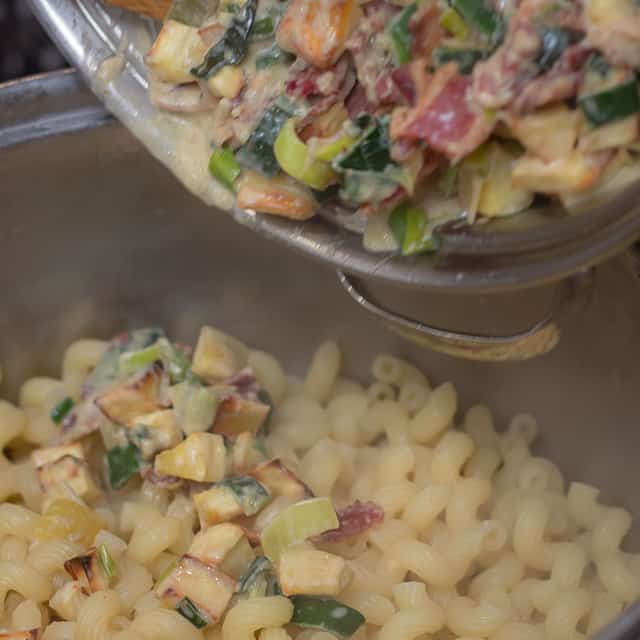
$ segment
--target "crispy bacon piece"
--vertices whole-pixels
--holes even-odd
[[[577,94],[584,75],[584,62],[594,50],[581,44],[577,44],[566,49],[560,59],[549,72],[531,81],[521,92],[513,102],[511,109],[514,113],[519,115],[530,112],[536,109],[549,104],[572,98]]]
[[[418,97],[414,108],[399,108],[394,111],[391,122],[390,135],[393,140],[417,141],[422,140],[428,143],[431,148],[444,154],[452,161],[456,162],[469,153],[488,138],[494,126],[494,120],[481,111],[474,108],[467,100],[467,93],[471,85],[471,78],[458,73],[458,66],[454,63],[449,63],[439,68],[426,84],[424,91]]]
[[[364,502],[356,501],[356,502],[344,508],[337,511],[339,522],[339,528],[325,532],[316,538],[323,542],[338,542],[351,537],[358,535],[379,524],[384,521],[384,511],[380,506],[373,502]]]
[[[441,42],[445,38],[445,33],[440,24],[441,11],[436,3],[426,3],[414,13],[409,22],[409,31],[413,34],[411,50],[412,58],[430,58],[433,51]]]

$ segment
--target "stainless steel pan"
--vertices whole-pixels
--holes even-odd
[[[291,369],[301,373],[315,344],[327,336],[336,337],[345,349],[348,369],[363,378],[375,352],[396,352],[422,365],[434,381],[453,380],[459,385],[462,407],[481,400],[493,406],[501,426],[516,411],[534,411],[542,427],[541,450],[558,462],[568,478],[590,482],[603,488],[603,499],[625,505],[640,521],[639,404],[640,372],[640,292],[634,263],[621,257],[596,272],[591,305],[567,319],[564,338],[551,354],[520,364],[465,362],[419,348],[387,330],[369,314],[353,304],[336,283],[334,269],[306,260],[287,248],[266,241],[221,215],[211,215],[201,203],[183,191],[160,164],[154,161],[128,132],[109,118],[71,72],[4,86],[0,91],[0,360],[4,373],[0,393],[14,398],[20,381],[30,374],[57,374],[63,347],[76,337],[90,335],[106,337],[125,328],[157,322],[185,341],[192,341],[203,321],[226,328],[248,342],[277,353]],[[597,640],[631,640],[640,636],[640,610],[630,609]],[[460,310],[443,304],[440,311],[443,322],[455,323]],[[631,544],[640,551],[640,535]]]

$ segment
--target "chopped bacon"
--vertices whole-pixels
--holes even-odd
[[[233,376],[223,381],[222,385],[233,387],[242,395],[253,393],[257,393],[259,389],[253,369],[250,367],[245,367]]]
[[[520,19],[517,15],[512,21],[504,43],[489,59],[476,65],[473,71],[473,92],[475,100],[483,107],[489,109],[499,109],[508,105],[524,86],[528,84],[540,71],[536,61],[541,45],[541,38],[534,24],[525,19]]]
[[[446,155],[451,161],[456,162],[469,153],[487,139],[493,130],[494,120],[479,110],[474,109],[467,100],[467,93],[471,85],[471,78],[458,73],[458,66],[454,63],[449,63],[439,68],[426,85],[425,89],[413,108],[399,108],[394,111],[391,122],[390,135],[393,140],[423,140],[433,149]]]
[[[380,506],[373,502],[364,502],[356,501],[356,502],[344,508],[337,511],[339,523],[339,528],[325,532],[316,538],[323,542],[337,542],[358,535],[383,522],[384,520],[384,511]]]
[[[426,3],[414,13],[409,22],[409,31],[413,34],[411,52],[413,58],[429,58],[434,50],[441,42],[444,38],[445,34],[440,24],[441,11],[436,3]]]
[[[363,112],[375,113],[381,104],[386,105],[395,104],[395,98],[399,99],[401,104],[405,103],[400,92],[396,89],[393,77],[393,64],[384,47],[377,45],[377,36],[383,33],[393,17],[400,8],[387,2],[374,2],[364,6],[364,17],[347,42],[346,49],[351,53],[355,65],[358,84],[356,88],[357,93],[351,98],[347,107],[350,113],[356,115]]]
[[[362,85],[358,83],[348,97],[345,103],[349,116],[353,119],[364,113],[373,114],[375,113],[377,105],[368,100],[366,89]]]
[[[584,75],[584,63],[593,50],[579,43],[566,49],[558,62],[546,73],[530,82],[519,94],[512,103],[511,109],[514,113],[519,115],[530,112],[542,106],[572,98],[577,94]]]

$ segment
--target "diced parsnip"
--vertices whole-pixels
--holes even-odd
[[[244,531],[240,526],[230,523],[223,523],[201,531],[195,536],[187,554],[197,558],[209,564],[220,565],[231,550],[244,538],[246,538]]]
[[[516,156],[510,153],[501,145],[497,143],[491,146],[488,160],[489,164],[487,174],[483,178],[477,209],[479,213],[488,217],[497,217],[510,215],[526,209],[532,203],[534,196],[533,192],[525,189],[517,189],[512,182],[512,175]]]
[[[237,394],[233,394],[223,400],[217,412],[214,424],[213,432],[223,434],[229,436],[236,436],[244,432],[248,432],[253,435],[259,431],[266,419],[271,409],[269,405],[261,402],[247,399]]]
[[[243,71],[239,66],[225,66],[207,81],[207,85],[209,90],[213,96],[231,99],[236,98],[240,93],[245,85],[245,79]]]
[[[198,482],[218,482],[224,477],[226,469],[226,451],[223,437],[217,434],[203,433],[192,433],[182,442],[172,449],[161,452],[155,457],[154,468],[158,473],[169,476],[174,476]]]
[[[281,175],[270,179],[250,171],[246,171],[239,181],[237,199],[237,205],[242,208],[281,216],[298,220],[304,220],[313,216],[316,208],[316,203],[311,193],[292,179],[285,175]]]
[[[261,450],[261,440],[254,437],[254,435],[248,432],[243,432],[238,434],[233,443],[231,454],[231,467],[230,472],[234,474],[243,473],[260,463],[266,457]]]
[[[247,474],[252,476],[268,489],[273,496],[285,496],[300,499],[311,497],[313,495],[310,489],[291,471],[278,459],[276,459],[260,464]]]
[[[156,411],[162,408],[161,394],[163,389],[164,373],[160,367],[153,366],[131,382],[110,388],[97,397],[96,404],[105,416],[117,424],[132,427],[138,424],[138,419],[142,416]]]
[[[527,150],[546,161],[550,161],[570,155],[575,146],[577,137],[580,114],[578,110],[572,110],[564,105],[558,105],[539,110],[529,115],[514,119],[509,122],[512,132]]]
[[[246,536],[243,527],[230,523],[224,523],[209,528],[198,533],[195,537],[187,554],[194,557],[208,564],[218,566],[223,573],[237,579],[241,578],[255,558],[255,554]]]
[[[158,583],[155,590],[157,595],[169,606],[175,607],[186,598],[196,605],[198,609],[206,615],[208,624],[214,624],[224,613],[236,588],[236,581],[214,566],[205,563],[191,556],[184,555],[170,574]]]
[[[594,187],[585,191],[559,194],[560,199],[564,207],[571,213],[576,213],[586,206],[599,204],[640,179],[640,162],[631,160],[627,152],[619,152],[611,161]]]
[[[202,528],[222,522],[227,522],[242,515],[250,517],[259,512],[272,499],[269,491],[260,483],[252,477],[248,476],[227,478],[206,491],[194,495],[194,503],[199,515]]]
[[[578,143],[578,150],[585,152],[592,152],[623,147],[633,143],[639,136],[638,115],[633,116],[607,124],[594,128],[584,123]]]
[[[242,508],[234,493],[226,487],[216,486],[208,490],[194,495],[193,498],[200,520],[200,526],[204,529],[213,525],[230,521],[243,515]]]
[[[4,632],[0,631],[0,639],[5,640],[40,640],[41,636],[41,629],[33,629],[31,630],[10,631]]]
[[[284,595],[290,596],[300,594],[334,596],[339,594],[347,585],[352,575],[350,570],[343,558],[326,552],[314,549],[299,549],[293,548],[284,551],[280,557],[278,573],[280,585]]]
[[[173,0],[108,0],[109,4],[127,9],[128,10],[148,15],[158,20],[162,20],[170,9]]]
[[[102,519],[90,508],[71,499],[59,498],[52,501],[47,507],[35,527],[34,536],[37,541],[45,541],[59,539],[64,539],[82,544],[89,548],[96,535],[105,525]]]
[[[94,546],[86,554],[69,559],[64,563],[64,567],[67,572],[73,579],[81,585],[86,592],[93,593],[104,590],[109,588],[111,579],[104,567],[103,563],[98,554],[98,550]]]
[[[44,493],[49,497],[56,495],[62,495],[70,489],[81,498],[91,498],[96,496],[99,492],[91,477],[87,463],[83,460],[70,455],[61,458],[38,467],[37,474],[40,485]]]
[[[193,82],[194,78],[190,70],[201,63],[208,48],[198,33],[198,29],[185,25],[173,20],[167,20],[146,57],[147,64],[154,77],[163,82],[178,84]]]
[[[243,365],[240,355],[226,334],[208,326],[203,326],[200,333],[193,358],[192,369],[195,374],[210,382],[218,381],[233,376]]]
[[[248,568],[255,558],[255,553],[248,539],[245,537],[229,552],[221,565],[221,570],[226,574],[238,580],[242,578]]]
[[[173,447],[180,443],[183,438],[181,429],[178,425],[174,410],[169,409],[165,410],[161,410],[138,417],[138,426],[133,429],[142,427],[143,431],[142,435],[136,439],[136,443],[145,459],[149,459],[156,453]]]
[[[80,583],[76,581],[70,581],[56,591],[49,602],[49,606],[64,620],[76,620],[80,607],[88,597]]]
[[[551,193],[579,191],[587,189],[594,185],[603,171],[611,155],[605,151],[597,154],[584,154],[574,150],[569,156],[549,162],[545,162],[539,158],[528,155],[523,156],[516,162],[513,173],[513,184],[518,188],[547,193]]]
[[[278,28],[276,36],[280,47],[301,57],[315,67],[326,69],[336,62],[344,50],[346,42],[362,15],[358,0],[324,0],[320,2],[309,2],[305,0],[292,0]]]
[[[31,455],[35,468],[41,467],[49,463],[57,461],[67,456],[70,456],[80,460],[84,460],[85,456],[83,447],[81,443],[70,443],[72,444],[62,446],[45,448],[40,448],[33,451]]]

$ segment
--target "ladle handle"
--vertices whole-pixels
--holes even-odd
[[[530,327],[520,332],[509,335],[483,335],[455,331],[433,326],[397,313],[374,302],[365,294],[357,284],[357,280],[342,271],[336,272],[341,285],[355,302],[381,320],[393,331],[421,345],[442,353],[469,360],[498,362],[521,361],[544,355],[553,349],[559,341],[560,333],[556,320],[561,310],[576,299],[578,290],[591,289],[593,282],[593,274],[591,270],[575,275],[563,281],[556,289],[552,306],[548,314]]]

